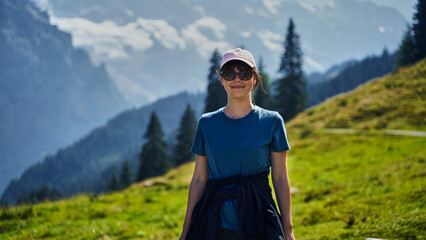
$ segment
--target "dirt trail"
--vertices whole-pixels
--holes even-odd
[[[419,131],[403,130],[389,129],[385,129],[383,132],[384,134],[397,135],[413,136],[420,137],[426,137],[426,132],[424,131]],[[322,131],[329,133],[348,134],[354,134],[358,132],[368,131],[366,130],[352,129],[332,128],[326,128]]]

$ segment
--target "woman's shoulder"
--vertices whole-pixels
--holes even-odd
[[[203,113],[199,119],[199,121],[206,121],[216,118],[220,115],[223,108],[224,107],[220,108],[214,111]]]
[[[276,111],[263,108],[259,106],[257,106],[258,110],[259,117],[260,119],[269,120],[281,120],[282,118],[280,114]]]

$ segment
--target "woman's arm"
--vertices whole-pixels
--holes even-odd
[[[201,197],[203,193],[205,186],[209,176],[208,171],[208,160],[206,156],[196,155],[196,160],[194,173],[190,184],[188,197],[188,201],[186,213],[184,222],[183,229],[180,239],[181,240],[185,239],[190,224],[192,212],[195,206]]]
[[[272,180],[278,205],[281,213],[281,220],[286,239],[294,240],[293,227],[291,216],[291,199],[290,184],[287,171],[287,151],[283,151],[281,152],[271,152],[271,170]]]

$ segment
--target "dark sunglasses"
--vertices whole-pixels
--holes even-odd
[[[253,70],[242,70],[238,72],[238,73],[234,71],[230,70],[226,70],[224,71],[220,71],[220,73],[221,75],[224,80],[229,81],[235,80],[237,74],[241,80],[246,81],[252,78],[253,74]]]

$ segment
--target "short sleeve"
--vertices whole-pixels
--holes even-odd
[[[275,121],[272,128],[272,139],[270,145],[270,150],[274,152],[278,152],[285,151],[290,149],[290,146],[288,142],[287,137],[284,121],[282,117],[277,112]]]
[[[205,141],[203,128],[202,123],[202,118],[200,118],[198,122],[198,126],[197,129],[193,142],[192,146],[190,150],[192,153],[204,156],[206,156],[205,149]]]

